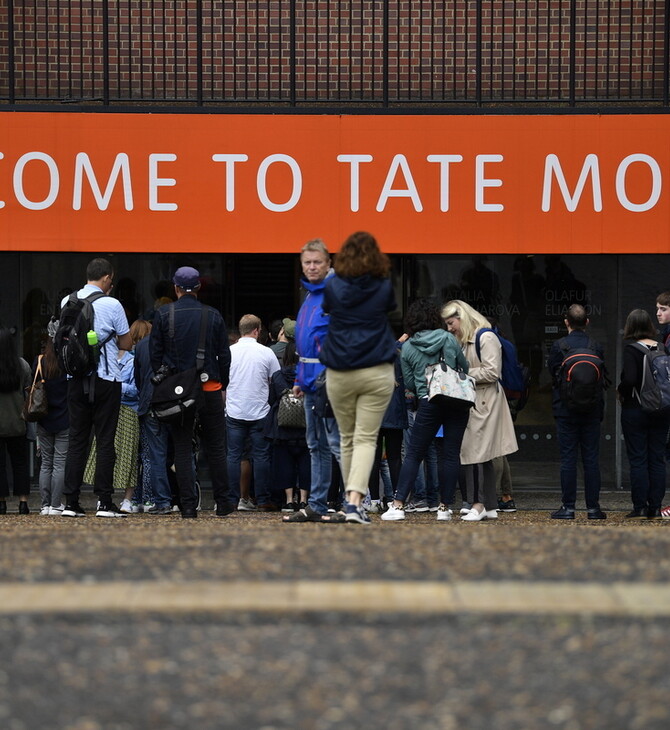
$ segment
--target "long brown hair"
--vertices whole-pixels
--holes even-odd
[[[49,336],[45,343],[42,361],[42,372],[44,379],[52,379],[60,377],[62,373],[57,356],[54,349],[53,341]]]
[[[391,266],[388,256],[380,250],[375,238],[369,232],[360,231],[350,235],[338,253],[334,265],[335,272],[342,277],[355,277],[367,274],[374,277],[381,278],[388,277]]]

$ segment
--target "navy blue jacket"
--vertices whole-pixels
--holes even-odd
[[[391,279],[366,276],[346,278],[336,275],[326,280],[323,304],[323,310],[330,314],[330,326],[319,356],[322,363],[334,370],[351,370],[370,367],[385,363],[392,363],[396,358],[396,341],[388,322],[387,314],[397,308]]]
[[[67,396],[68,386],[67,375],[62,373],[55,378],[45,379],[44,384],[48,405],[48,414],[38,422],[49,433],[57,433],[69,429],[69,418]],[[33,363],[32,374],[34,378],[38,360],[36,357]]]
[[[400,359],[398,356],[394,364],[395,385],[394,391],[382,421],[381,428],[386,429],[404,429],[408,428],[408,420],[404,381]],[[402,345],[400,342],[396,342],[396,350],[399,356]]]
[[[135,383],[139,393],[139,400],[137,412],[139,416],[144,415],[149,412],[153,393],[153,385],[150,380],[154,373],[151,363],[150,350],[150,337],[145,337],[136,344],[134,365],[135,371]]]
[[[561,399],[556,377],[564,358],[564,353],[559,344],[563,337],[553,343],[548,359],[548,366],[552,379],[552,405],[554,417],[572,418],[576,415],[570,411]],[[601,345],[590,337],[586,332],[579,330],[573,330],[566,337],[570,349],[578,349],[587,348],[590,339],[596,353],[604,362],[604,352]],[[604,399],[601,399],[600,404],[594,408],[594,413],[578,414],[579,416],[590,418],[597,417],[602,420],[604,409]]]
[[[174,372],[182,372],[196,366],[196,358],[200,329],[201,312],[204,306],[195,296],[185,294],[175,304],[175,319],[174,338],[169,338],[169,304],[163,306],[156,312],[150,337],[151,364],[154,371],[158,370],[162,364],[167,364]],[[221,313],[208,306],[208,315],[204,369],[210,379],[220,381],[224,390],[228,385],[230,365],[230,352],[227,329]]]

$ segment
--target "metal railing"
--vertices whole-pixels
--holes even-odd
[[[407,3],[396,0],[200,0],[6,0],[0,11],[0,101],[12,104],[63,102],[109,106],[124,104],[179,104],[232,107],[236,105],[413,107],[430,109],[466,105],[546,104],[573,107],[585,104],[669,105],[670,45],[670,0],[415,0]]]

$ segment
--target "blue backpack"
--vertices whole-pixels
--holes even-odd
[[[493,332],[498,338],[501,344],[502,352],[502,370],[500,382],[508,402],[513,409],[514,416],[526,405],[529,394],[530,373],[529,369],[520,363],[515,345],[501,335],[496,328],[480,328],[476,335],[475,344],[477,357],[481,360],[481,350],[480,339],[482,334],[486,332]]]

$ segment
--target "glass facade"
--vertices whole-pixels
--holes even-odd
[[[495,322],[517,346],[520,360],[531,369],[531,398],[515,422],[520,449],[510,460],[515,487],[539,489],[558,486],[558,450],[551,408],[551,384],[545,361],[552,343],[567,333],[563,321],[568,306],[575,301],[584,304],[590,316],[590,335],[603,344],[612,387],[607,393],[601,445],[601,463],[604,488],[627,488],[627,466],[618,419],[615,390],[621,364],[621,331],[628,311],[639,306],[654,314],[656,293],[670,289],[666,255],[501,255],[477,256],[442,254],[392,256],[396,296],[401,310],[391,318],[397,330],[407,303],[418,297],[434,297],[441,301],[462,298]],[[108,255],[116,268],[114,295],[122,301],[130,321],[150,313],[163,288],[170,292],[170,278],[176,267],[187,264],[198,268],[205,280],[201,296],[222,312],[230,327],[245,313],[254,312],[268,324],[273,318],[295,314],[299,305],[299,257],[286,254],[118,254]],[[16,330],[24,357],[30,361],[39,353],[47,322],[64,295],[84,284],[86,264],[94,255],[83,253],[5,253],[0,254],[0,264],[7,283],[0,294],[0,324]]]

